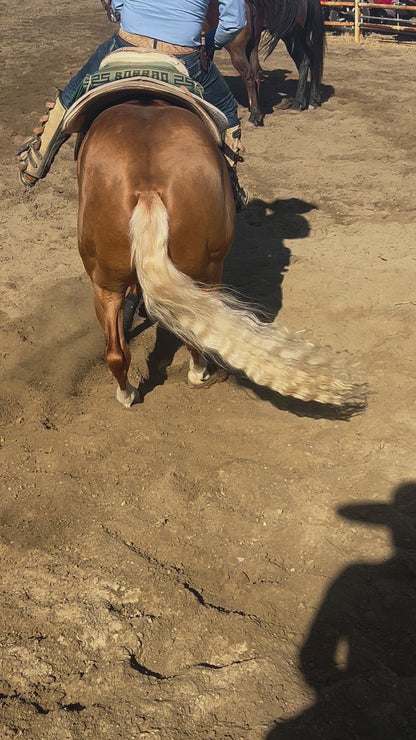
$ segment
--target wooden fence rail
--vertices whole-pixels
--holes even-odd
[[[332,8],[351,8],[352,12],[353,20],[331,21],[332,20],[325,21],[325,27],[338,29],[343,28],[353,28],[355,41],[360,42],[363,31],[368,31],[394,34],[403,33],[408,34],[416,39],[416,24],[411,20],[407,20],[400,17],[400,13],[407,12],[416,18],[416,6],[412,5],[402,5],[380,4],[369,2],[360,2],[360,0],[341,2],[333,0],[321,0],[321,5]],[[396,18],[390,18],[386,16],[380,17],[372,17],[368,14],[363,12],[363,10],[367,11],[372,9],[389,10],[395,13]]]

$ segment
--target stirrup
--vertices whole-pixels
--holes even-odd
[[[62,133],[62,123],[66,110],[58,96],[55,103],[47,103],[48,113],[40,118],[41,127],[35,128],[32,136],[27,139],[19,148],[16,153],[19,158],[18,165],[20,172],[20,180],[24,186],[31,188],[39,179],[44,178],[48,172],[57,152],[69,136]]]
[[[237,172],[235,166],[228,166],[235,206],[237,214],[242,212],[246,207],[249,200],[249,196],[247,192],[240,184],[238,178]]]

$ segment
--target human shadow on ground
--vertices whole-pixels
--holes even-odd
[[[310,229],[308,222],[304,215],[314,209],[315,205],[297,199],[277,200],[270,202],[255,198],[248,204],[247,209],[237,218],[236,235],[232,248],[225,261],[223,283],[238,296],[250,304],[254,312],[259,314],[265,321],[272,321],[282,307],[282,283],[290,262],[291,251],[284,244],[285,240],[304,238],[309,235]],[[182,342],[160,326],[158,326],[154,348],[148,358],[148,378],[139,385],[142,398],[157,386],[163,384],[168,376],[167,370]],[[143,321],[129,333],[129,341],[139,336],[150,324],[142,312]]]
[[[390,528],[395,549],[391,557],[383,562],[359,562],[348,567],[329,588],[300,653],[300,667],[307,684],[316,691],[316,703],[294,719],[277,721],[265,740],[414,740],[416,734],[416,480],[397,487],[391,504],[369,503],[344,506],[338,512],[344,518],[370,525],[381,525]]]
[[[269,70],[263,70],[260,86],[260,107],[264,114],[268,115],[272,114],[275,108],[287,109],[296,96],[298,77],[294,64],[292,70],[285,69]],[[240,76],[225,76],[226,81],[238,103],[243,107],[248,109],[248,98],[245,84]],[[320,87],[322,104],[326,102],[335,94],[334,86],[321,84]],[[310,87],[310,83],[308,83],[306,91],[307,99],[309,99]]]

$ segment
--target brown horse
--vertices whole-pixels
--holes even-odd
[[[261,80],[263,73],[259,63],[259,49],[262,33],[266,32],[264,47],[267,56],[274,50],[279,40],[283,41],[298,70],[299,76],[296,93],[291,107],[292,111],[301,111],[308,107],[315,108],[320,106],[320,86],[322,79],[325,44],[325,32],[320,0],[245,0],[247,22],[246,26],[226,48],[231,58],[232,64],[239,73],[246,87],[250,113],[249,122],[256,126],[262,126],[265,118],[259,103]],[[206,28],[215,28],[218,23],[218,0],[210,0],[206,20]],[[306,88],[309,73],[311,79],[309,101],[306,94]]]
[[[235,210],[226,163],[211,133],[201,120],[191,112],[156,100],[140,100],[118,104],[104,111],[95,119],[81,146],[78,162],[79,198],[79,251],[92,284],[96,313],[105,335],[107,363],[118,384],[117,399],[128,408],[139,398],[138,391],[128,382],[130,351],[123,332],[123,308],[126,291],[131,287],[142,292],[148,315],[161,323],[186,342],[191,352],[189,379],[193,385],[205,385],[209,379],[205,356],[219,360],[224,366],[242,371],[256,383],[267,386],[283,394],[340,406],[363,405],[362,388],[343,379],[343,373],[328,352],[257,319],[246,306],[220,288],[223,262],[234,237]]]

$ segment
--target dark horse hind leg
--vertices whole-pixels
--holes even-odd
[[[227,48],[233,65],[241,77],[247,90],[248,102],[250,114],[248,122],[256,126],[263,126],[264,122],[264,115],[260,108],[259,97],[260,80],[258,74],[258,67],[255,54],[253,59],[255,70],[247,55],[247,46],[245,38],[240,39],[240,34]]]
[[[301,111],[307,108],[318,108],[321,104],[319,80],[317,82],[314,72],[314,66],[310,51],[305,51],[305,53],[299,68],[299,79],[296,96],[292,106],[292,111]],[[310,70],[311,78],[309,100],[309,104],[308,104],[306,92],[308,74]]]
[[[248,5],[247,8],[247,24],[230,44],[225,47],[230,55],[233,66],[241,76],[247,91],[248,101],[250,114],[249,118],[249,122],[255,126],[262,126],[264,121],[264,115],[261,110],[259,101],[260,81],[260,67],[258,59],[258,45],[261,34],[261,27],[254,17]]]
[[[310,97],[309,108],[317,108],[321,106],[321,98],[320,81],[316,79],[314,72],[314,65],[311,65],[311,84]]]
[[[308,75],[311,64],[306,45],[297,35],[292,35],[283,39],[289,54],[295,63],[298,71],[299,78],[295,97],[291,107],[292,112],[304,111],[307,106],[306,90]]]
[[[307,82],[309,69],[310,64],[309,59],[305,53],[298,70],[299,77],[297,89],[295,98],[290,109],[294,112],[302,111],[307,108],[306,91]]]
[[[314,108],[321,106],[320,85],[322,70],[322,61],[319,65],[319,45],[314,46],[309,43],[306,28],[301,28],[298,24],[291,35],[283,39],[289,54],[295,63],[298,70],[299,76],[296,95],[291,108],[292,111],[304,111],[307,107]],[[311,79],[309,101],[309,106],[306,92],[308,76],[309,72]]]

